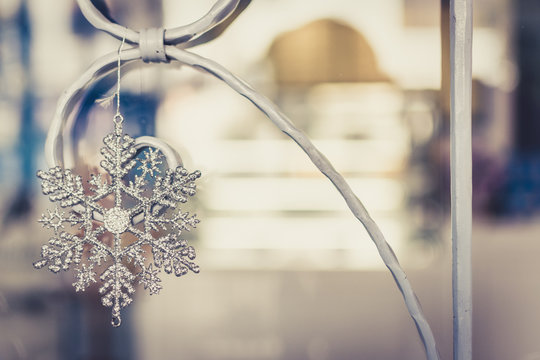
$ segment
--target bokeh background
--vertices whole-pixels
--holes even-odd
[[[51,204],[42,194],[34,172],[45,167],[42,148],[59,96],[96,58],[119,47],[118,41],[87,24],[74,0],[0,0],[0,359],[65,360],[150,359],[261,359],[314,360],[335,359],[423,359],[422,345],[399,292],[359,221],[355,220],[329,182],[316,171],[303,152],[251,104],[211,76],[177,65],[137,65],[124,70],[122,81],[122,107],[128,134],[161,136],[179,151],[187,168],[204,172],[195,208],[202,222],[189,238],[197,250],[202,273],[179,278],[164,275],[164,287],[159,296],[150,296],[141,288],[124,314],[120,329],[110,327],[110,309],[102,308],[95,288],[78,295],[71,286],[74,274],[33,270],[32,265],[51,234],[36,221]],[[353,0],[243,0],[235,21],[220,28],[217,38],[192,50],[217,61],[270,97],[307,134],[345,176],[387,236],[417,292],[444,359],[452,359],[451,262],[449,219],[449,156],[448,1],[402,0],[357,1]],[[540,140],[540,3],[535,0],[475,0],[473,59],[474,226],[473,231],[474,307],[474,360],[540,360],[540,264],[537,260],[540,250]],[[94,0],[95,4],[113,20],[136,29],[161,26],[173,27],[196,20],[211,7],[213,0]],[[72,134],[74,148],[69,150],[81,175],[93,170],[99,162],[100,139],[111,130],[114,109],[101,106],[98,100],[111,94],[115,78],[110,76],[94,86],[79,106]]]

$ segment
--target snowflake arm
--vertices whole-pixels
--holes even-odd
[[[71,170],[64,170],[58,166],[47,171],[38,171],[37,175],[42,181],[42,190],[45,195],[50,195],[49,197],[52,202],[60,202],[61,207],[67,207],[79,204],[85,202],[81,177],[72,173]]]
[[[187,246],[187,241],[181,239],[177,239],[176,235],[169,234],[161,238],[152,241],[152,248],[154,263],[157,267],[162,267],[167,274],[173,273],[177,276],[181,276],[187,274],[190,270],[196,274],[200,271],[199,266],[192,262],[196,256],[194,248],[191,246]]]
[[[112,252],[105,246],[95,246],[90,250],[91,254],[88,260],[93,264],[95,264],[99,266],[103,263],[108,259],[108,257],[112,255]]]
[[[156,180],[153,196],[150,203],[152,203],[175,209],[178,203],[186,203],[188,200],[187,196],[193,196],[196,192],[196,184],[193,182],[201,176],[200,171],[196,171],[190,174],[186,169],[179,165],[175,170],[168,169],[163,177],[157,177]]]
[[[118,134],[118,131],[107,135],[104,140],[105,147],[101,148],[101,153],[105,159],[101,161],[100,165],[105,170],[115,179],[122,179],[136,164],[136,160],[132,159],[136,155],[136,150],[134,146],[134,139],[127,135]]]
[[[96,194],[91,198],[94,202],[102,199],[112,193],[114,190],[107,181],[103,181],[102,174],[91,174],[91,178],[88,183],[92,186],[91,190]]]
[[[151,226],[152,230],[158,231],[159,230],[176,230],[179,234],[183,231],[190,231],[190,229],[196,228],[196,225],[201,221],[194,215],[190,216],[189,212],[183,213],[179,211],[170,218],[153,216],[148,216],[147,223]]]
[[[161,156],[158,151],[151,148],[150,147],[146,153],[145,151],[145,158],[141,160],[138,168],[142,173],[143,179],[148,173],[152,177],[154,177],[154,173],[161,173],[159,166],[163,163],[161,160]]]
[[[124,184],[121,185],[123,190],[132,197],[136,199],[137,199],[141,197],[147,183],[144,178],[143,176],[136,175],[133,181],[130,181],[128,186],[122,185]]]
[[[96,274],[93,269],[94,265],[92,263],[87,267],[86,264],[82,264],[77,270],[77,281],[72,284],[75,288],[77,292],[81,291],[85,291],[85,289],[93,283],[97,283],[95,278]]]
[[[153,268],[152,263],[147,268],[143,268],[139,275],[140,279],[140,283],[144,286],[145,289],[149,290],[150,294],[151,295],[155,294],[159,294],[160,290],[162,289],[162,285],[160,284],[161,280],[158,276],[159,270]]]
[[[100,277],[103,283],[98,292],[103,295],[102,300],[102,304],[107,307],[112,307],[112,322],[113,326],[119,326],[121,323],[120,310],[128,305],[132,302],[132,294],[136,291],[132,284],[136,277],[125,266],[118,262],[116,262],[106,269]]]
[[[81,222],[80,218],[75,215],[75,213],[71,212],[68,217],[64,212],[59,211],[56,207],[53,212],[47,209],[47,214],[43,214],[41,218],[38,222],[42,223],[43,227],[50,229],[54,229],[54,234],[59,234],[60,230],[64,230],[64,224],[66,223],[71,225],[75,225]]]
[[[34,267],[38,269],[47,266],[52,272],[57,273],[61,270],[68,270],[72,263],[76,264],[80,263],[83,251],[83,241],[78,237],[72,234],[62,231],[59,236],[49,239],[48,244],[42,246],[41,254],[42,259],[34,263]]]

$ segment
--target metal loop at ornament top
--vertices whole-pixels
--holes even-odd
[[[116,114],[113,118],[113,122],[118,125],[123,123],[124,119],[122,115],[120,114]]]

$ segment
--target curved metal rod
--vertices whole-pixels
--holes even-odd
[[[362,223],[375,244],[382,259],[394,278],[396,283],[402,294],[408,310],[417,328],[425,348],[428,360],[436,360],[440,358],[432,331],[423,313],[419,302],[405,273],[401,267],[395,254],[376,223],[340,173],[336,171],[330,162],[314,145],[304,132],[299,129],[281,112],[279,108],[266,97],[258,93],[245,82],[214,61],[192,53],[170,46],[166,48],[167,56],[189,66],[207,72],[221,80],[238,93],[246,98],[264,113],[279,129],[294,140],[306,153],[315,166],[329,179],[341,194],[354,216]]]
[[[116,69],[118,57],[118,52],[114,51],[96,60],[82,76],[78,79],[67,89],[62,94],[58,101],[56,111],[52,121],[50,127],[45,144],[45,158],[46,162],[49,167],[62,166],[68,168],[73,167],[73,160],[69,151],[67,154],[68,158],[64,156],[64,148],[71,150],[69,135],[64,139],[63,134],[71,132],[73,122],[70,116],[77,104],[91,84],[102,78]],[[140,58],[140,51],[137,47],[121,51],[121,59],[124,63],[135,60]]]
[[[300,130],[281,112],[279,108],[266,97],[258,93],[245,82],[217,63],[201,56],[179,49],[173,46],[166,46],[165,50],[168,57],[181,63],[208,73],[221,80],[238,93],[246,98],[258,108],[283,132],[293,139],[306,153],[315,166],[331,181],[344,199],[352,213],[363,225],[376,246],[380,256],[391,273],[404,299],[408,311],[416,326],[424,346],[428,360],[436,360],[440,359],[432,331],[423,313],[419,302],[405,273],[401,267],[395,254],[376,223],[340,173],[336,171],[327,158],[315,147],[306,134]],[[116,64],[118,55],[115,51],[99,59],[63,94],[59,101],[57,110],[47,138],[46,147],[46,158],[49,165],[55,166],[59,164],[58,159],[63,150],[58,148],[62,138],[62,131],[65,119],[69,116],[82,92],[94,82],[113,70]],[[121,52],[121,59],[124,63],[141,58],[139,49],[135,48]]]
[[[76,0],[84,17],[96,28],[103,31],[120,40],[121,40],[125,37],[126,43],[135,44],[139,42],[139,36],[138,32],[113,22],[108,19],[98,10],[90,0]]]
[[[232,15],[240,2],[240,0],[218,0],[206,14],[198,20],[190,24],[165,30],[164,41],[165,45],[176,45],[182,43],[187,43],[198,38],[218,25],[231,15]],[[106,18],[93,4],[90,0],[76,0],[85,18],[96,28],[106,32],[116,38],[121,40],[125,37],[126,42],[132,44],[139,44],[139,33],[136,31],[113,22]]]
[[[164,41],[166,45],[175,45],[194,40],[211,30],[221,23],[234,13],[240,2],[240,0],[218,0],[213,6],[208,13],[198,20],[188,25],[165,30]]]

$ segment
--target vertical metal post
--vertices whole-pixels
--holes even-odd
[[[472,218],[472,143],[471,131],[472,63],[472,0],[451,0],[450,9],[450,50],[451,84],[451,190],[453,277],[453,320],[454,360],[472,360],[472,303],[471,250]]]

